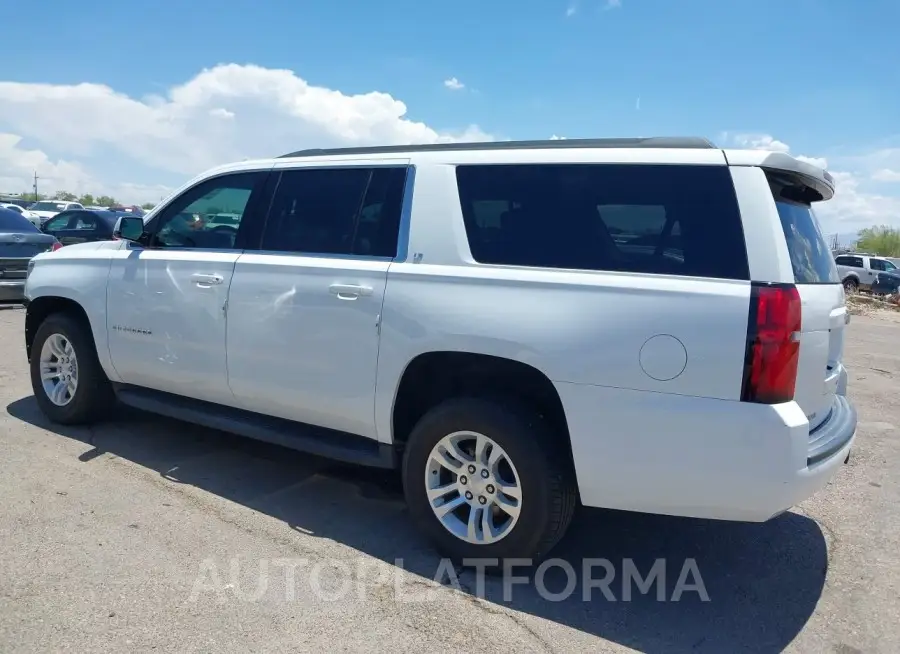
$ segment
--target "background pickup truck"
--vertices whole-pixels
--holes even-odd
[[[893,263],[886,258],[860,253],[838,255],[835,259],[838,271],[847,294],[855,293],[859,290],[871,290],[876,278],[879,273],[886,273],[900,274],[900,269]]]

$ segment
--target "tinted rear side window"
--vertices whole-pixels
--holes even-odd
[[[668,274],[743,280],[750,279],[740,215],[728,169],[721,166],[625,165],[612,164],[530,165],[459,165],[457,179],[467,235],[473,258],[480,263],[554,268]]]
[[[810,204],[794,199],[803,192],[796,187],[776,181],[772,179],[770,183],[786,241],[796,283],[803,284],[840,283],[840,277],[832,251],[823,235],[818,221]],[[861,259],[858,267],[862,267]]]
[[[262,250],[316,254],[396,257],[402,201],[406,174],[406,168],[342,168],[283,170],[272,202],[262,243]]]

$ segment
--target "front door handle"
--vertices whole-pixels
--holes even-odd
[[[373,292],[373,288],[368,286],[344,284],[332,284],[329,288],[330,293],[337,296],[339,299],[348,300],[352,300],[362,296],[370,296]]]
[[[198,273],[191,276],[191,280],[198,286],[205,287],[222,284],[224,281],[224,277],[216,274],[202,274]]]

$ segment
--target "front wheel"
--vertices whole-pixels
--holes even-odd
[[[567,451],[568,441],[564,434],[556,433],[535,413],[518,404],[475,398],[460,398],[446,401],[428,412],[415,427],[406,448],[403,465],[404,492],[414,521],[443,555],[457,561],[481,559],[488,568],[498,567],[505,558],[540,560],[560,540],[571,522],[577,495]]]
[[[78,320],[66,314],[52,314],[37,329],[32,347],[30,373],[33,391],[40,409],[53,422],[63,424],[83,424],[95,421],[111,408],[114,401],[111,386],[98,360],[92,336],[88,327]]]

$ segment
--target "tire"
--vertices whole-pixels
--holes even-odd
[[[534,412],[514,401],[508,402],[478,398],[459,398],[446,401],[429,411],[417,424],[411,434],[404,453],[402,474],[405,497],[414,523],[433,543],[441,555],[464,564],[466,559],[496,559],[497,563],[481,560],[487,570],[495,570],[506,559],[528,559],[535,563],[546,556],[564,535],[572,519],[577,500],[577,490],[568,454],[568,440],[564,434],[556,433]],[[426,479],[436,474],[442,481],[429,482],[441,486],[453,483],[454,474],[437,464],[431,454],[440,441],[452,434],[466,431],[482,434],[502,449],[517,474],[521,500],[517,518],[502,536],[492,542],[470,542],[450,531],[433,510],[426,487]],[[460,529],[466,529],[470,512],[479,508],[474,499],[466,501],[461,492],[453,490],[447,498],[465,502],[449,513],[458,518]],[[476,473],[465,488],[491,481]],[[510,499],[495,489],[494,498],[509,503]],[[492,515],[500,516],[499,522],[505,522],[506,514],[492,508]],[[489,497],[490,485],[475,491]],[[464,488],[459,485],[461,475],[456,475],[456,488]],[[509,479],[509,467],[504,474]],[[488,508],[495,502],[489,499]]]
[[[845,289],[845,294],[849,295],[856,294],[859,289],[859,285],[857,281],[852,278],[848,278],[843,281],[844,291]]]
[[[47,317],[37,330],[31,352],[30,371],[33,392],[40,409],[52,422],[65,425],[88,424],[95,422],[107,414],[115,403],[112,387],[99,362],[92,334],[88,326],[69,314],[57,313]],[[73,393],[66,393],[62,406],[52,400],[41,378],[43,356],[45,345],[49,348],[48,340],[58,338],[70,344],[74,354],[74,371],[77,384]],[[57,370],[55,362],[52,367]]]

